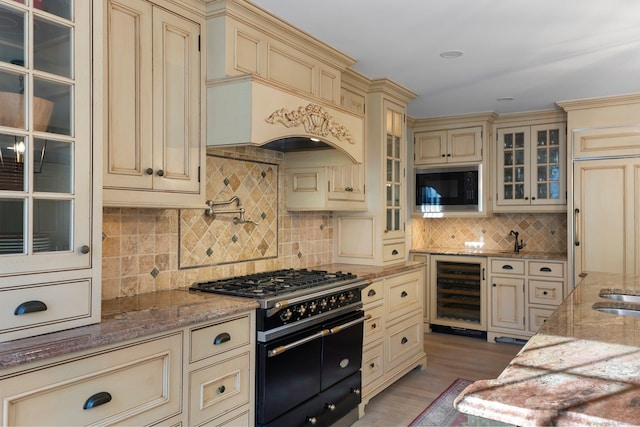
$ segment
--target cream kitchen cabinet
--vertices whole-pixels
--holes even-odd
[[[405,237],[406,177],[406,105],[415,95],[404,88],[386,79],[372,80],[367,96],[367,108],[366,112],[367,128],[366,169],[367,212],[355,214],[342,214],[336,215],[337,236],[335,246],[335,257],[338,262],[380,265],[389,265],[406,261]]]
[[[154,424],[179,414],[181,410],[182,340],[182,333],[178,332],[89,353],[83,353],[33,366],[11,374],[0,373],[0,397],[4,403],[2,410],[3,425],[145,425]]]
[[[171,207],[204,207],[204,127],[201,94],[204,90],[204,61],[201,57],[201,35],[204,19],[191,10],[179,8],[175,3],[163,0],[148,1],[142,0],[107,0],[103,4],[105,42],[104,55],[104,84],[106,108],[105,112],[103,166],[104,205],[110,206]]]
[[[566,124],[561,122],[528,126],[496,128],[497,147],[496,152],[496,195],[493,208],[494,212],[554,212],[566,210]]]
[[[188,363],[185,372],[185,382],[187,386],[185,393],[185,406],[188,418],[186,425],[234,425],[241,420],[252,420],[244,425],[252,425],[254,418],[254,376],[255,355],[254,351],[255,341],[254,314],[250,313],[228,318],[216,323],[196,326],[189,330]]]
[[[481,126],[473,126],[473,127],[454,129],[419,132],[414,132],[414,166],[466,163],[473,162],[478,163],[482,161],[483,153],[483,130]]]
[[[490,301],[487,340],[493,342],[504,338],[525,340],[534,335],[563,299],[567,282],[567,270],[566,261],[504,258],[489,258],[489,281],[491,285],[489,289]]]
[[[326,151],[310,158],[307,153],[287,153],[285,159],[286,189],[286,209],[292,211],[324,210],[335,211],[366,210],[365,179],[365,166],[360,163],[353,163],[345,156],[335,150],[326,150]]]
[[[366,405],[372,398],[415,367],[427,365],[423,342],[423,306],[424,268],[418,267],[405,272],[376,279],[367,287],[362,290],[362,297],[365,313],[368,318],[365,323],[364,328],[362,370],[362,402],[360,406],[360,413],[362,417]]]
[[[0,408],[1,425],[209,425],[254,425],[255,312],[252,310],[123,342],[0,370],[0,398],[5,403]]]
[[[588,271],[599,271],[633,275],[640,274],[640,238],[637,227],[640,216],[640,116],[640,95],[634,94],[584,100],[570,101],[559,103],[567,112],[567,121],[570,132],[568,169],[572,175],[573,184],[569,189],[569,204],[567,221],[569,266],[573,266],[572,285],[578,282]]]
[[[101,167],[96,161],[92,120],[98,127],[101,105],[92,105],[100,96],[99,88],[92,89],[92,11],[90,2],[53,2],[44,6],[35,3],[1,0],[2,20],[12,24],[0,31],[0,124],[0,312],[0,342],[96,323],[100,321],[101,275]]]
[[[573,232],[570,236],[573,259],[575,284],[580,280],[580,275],[590,271],[598,271],[633,275],[640,274],[640,242],[637,225],[640,221],[640,204],[637,199],[640,189],[640,157],[576,161],[573,166],[573,211],[570,219],[573,223]]]
[[[424,300],[423,301],[423,314],[424,320],[425,330],[429,330],[429,298],[430,296],[428,291],[429,275],[429,270],[430,258],[429,254],[421,254],[411,253],[409,258],[413,261],[422,262],[424,266],[425,275],[423,279],[423,283],[425,288],[423,291]]]

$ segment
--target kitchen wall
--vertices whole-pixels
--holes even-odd
[[[412,248],[433,248],[464,249],[466,242],[482,242],[483,249],[506,250],[514,249],[514,237],[509,235],[511,230],[517,231],[526,245],[522,252],[567,252],[567,221],[565,212],[557,214],[497,214],[488,218],[432,218],[428,219],[416,218],[411,220],[412,234]]]
[[[333,262],[333,218],[331,213],[306,212],[294,213],[285,211],[283,193],[276,190],[285,188],[284,159],[282,153],[251,147],[241,147],[232,149],[215,149],[207,157],[207,199],[227,200],[233,195],[241,195],[246,218],[257,220],[260,225],[231,223],[233,215],[221,215],[216,219],[204,216],[205,204],[201,210],[118,208],[103,208],[103,271],[102,298],[107,299],[187,286],[192,282],[283,268],[302,268]]]

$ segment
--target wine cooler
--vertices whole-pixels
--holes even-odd
[[[484,257],[439,255],[431,255],[431,295],[430,322],[432,330],[444,332],[463,333],[468,330],[470,335],[476,335],[475,331],[482,331],[486,333],[486,294],[486,262]]]

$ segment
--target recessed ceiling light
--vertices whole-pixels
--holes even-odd
[[[457,50],[451,50],[449,51],[445,51],[441,53],[440,52],[440,57],[447,59],[452,59],[461,57],[464,53],[463,51]]]
[[[505,97],[500,97],[495,100],[499,101],[513,101],[515,98],[511,96],[503,96]]]

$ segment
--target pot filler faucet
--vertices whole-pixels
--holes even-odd
[[[520,243],[518,243],[519,232],[512,230],[510,231],[510,235],[514,235],[515,236],[514,245],[514,252],[517,253],[521,250],[520,249],[524,248],[526,245],[522,240],[521,238]]]

